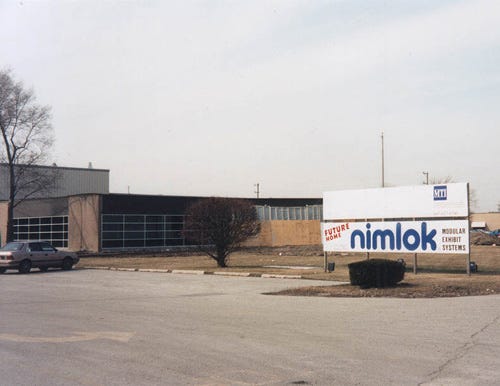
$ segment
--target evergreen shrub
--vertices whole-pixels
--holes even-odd
[[[350,281],[351,285],[357,285],[363,288],[368,288],[372,287],[381,288],[393,286],[404,279],[405,267],[401,262],[385,259],[370,259],[348,264]]]

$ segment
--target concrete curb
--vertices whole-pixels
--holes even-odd
[[[75,267],[75,269],[87,269],[104,270],[110,270],[110,267],[88,267],[85,266],[81,267]]]
[[[214,275],[229,276],[246,277],[250,277],[251,273],[230,272],[224,272],[217,271],[213,272]]]
[[[261,277],[264,278],[270,278],[289,279],[302,279],[302,276],[300,275],[290,275],[272,274],[262,274]]]
[[[197,270],[172,270],[171,272],[175,274],[189,274],[200,275],[204,275],[205,273],[205,271]]]
[[[162,273],[184,274],[201,275],[216,275],[221,276],[244,277],[259,277],[263,278],[286,279],[305,279],[300,275],[293,275],[271,274],[263,274],[243,272],[231,272],[215,271],[213,272],[209,271],[195,270],[183,270],[155,269],[149,269],[127,268],[103,267],[85,267],[78,267],[83,269],[106,270],[116,271],[137,272]]]

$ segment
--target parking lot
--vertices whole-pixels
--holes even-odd
[[[416,385],[420,384],[453,385],[495,385],[500,377],[500,296],[429,299],[311,298],[262,295],[261,293],[324,282],[295,280],[87,270],[64,271],[54,270],[47,273],[34,272],[28,275],[11,273],[0,276],[0,378],[5,385],[159,385],[171,384],[222,385],[285,385],[289,384],[350,385]]]

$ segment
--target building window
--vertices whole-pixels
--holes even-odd
[[[50,243],[55,247],[62,248],[68,248],[68,216],[49,216],[47,217],[35,217],[15,218],[13,222],[14,224],[14,241],[46,241]]]
[[[101,239],[101,245],[102,249],[152,248],[158,248],[174,246],[183,246],[187,244],[183,233],[184,221],[184,215],[138,215],[116,214],[102,214]]]

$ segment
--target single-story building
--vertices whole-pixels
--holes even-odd
[[[190,245],[183,235],[185,212],[186,208],[192,203],[203,198],[188,196],[164,196],[121,194],[80,194],[66,197],[56,197],[23,201],[14,211],[14,232],[16,240],[46,240],[58,247],[79,251],[98,251],[140,249],[163,249]],[[246,242],[250,246],[271,246],[320,244],[320,224],[322,213],[322,200],[318,198],[249,198],[256,208],[261,224],[261,233]],[[7,201],[0,202],[0,239],[5,240],[7,221]]]

